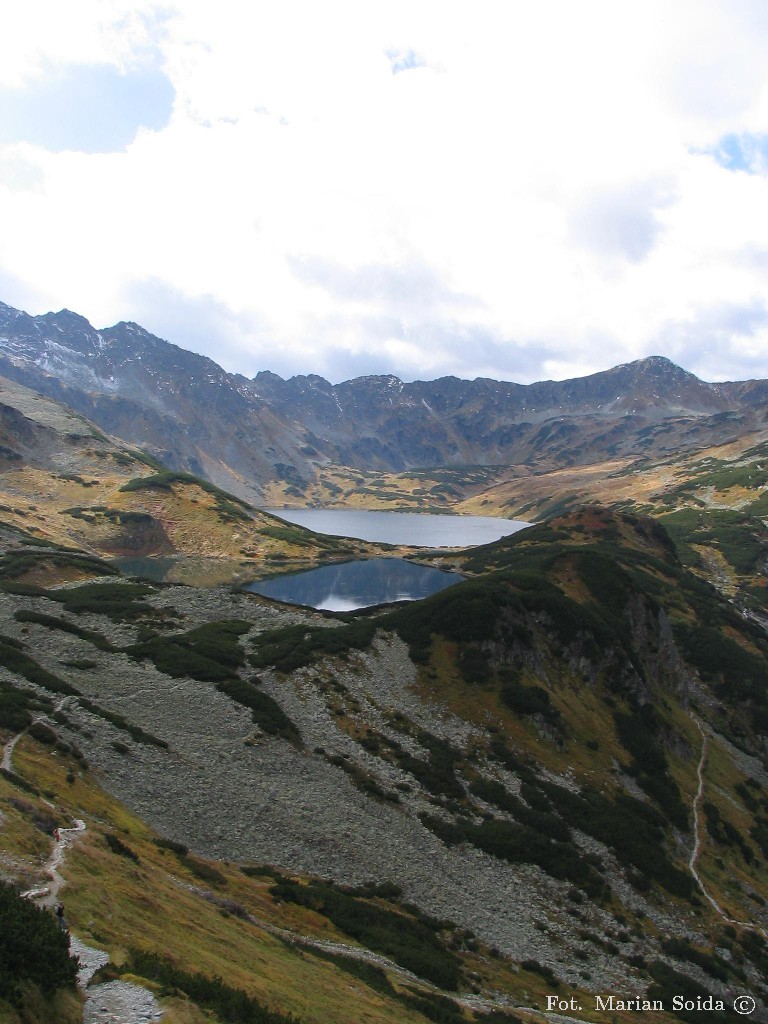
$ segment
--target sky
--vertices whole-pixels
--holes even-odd
[[[68,0],[25,0],[0,14],[0,300],[34,314],[68,307],[102,328],[125,319],[250,377],[264,368],[281,374],[318,373],[335,382],[364,374],[394,374],[407,381],[449,375],[529,381],[580,376],[649,355],[663,354],[706,380],[768,378],[768,5],[762,0],[462,0],[252,0]]]

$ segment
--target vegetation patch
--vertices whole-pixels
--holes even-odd
[[[17,1007],[22,1006],[24,985],[31,983],[48,996],[63,988],[75,990],[78,962],[69,953],[69,937],[62,931],[53,915],[20,898],[11,886],[0,881],[0,998]]]
[[[217,500],[214,509],[223,522],[251,521],[250,507],[247,502],[227,492],[207,481],[190,473],[162,470],[152,476],[132,479],[119,489],[124,492],[131,492],[143,490],[158,490],[170,492],[174,483],[195,485],[213,496]]]
[[[36,551],[10,551],[0,555],[0,579],[13,580],[41,567],[50,566],[58,568],[74,568],[91,575],[108,576],[115,576],[120,574],[113,566],[93,556],[62,550],[40,550]]]
[[[271,887],[269,892],[277,899],[306,907],[328,918],[337,928],[369,948],[390,957],[401,966],[449,991],[456,991],[460,978],[460,965],[456,956],[445,947],[435,927],[443,922],[429,922],[424,918],[417,919],[366,899],[354,896],[320,882],[303,885],[291,882],[283,882]]]
[[[303,745],[299,729],[285,713],[276,700],[263,692],[254,684],[238,678],[234,678],[217,684],[217,689],[251,711],[253,721],[261,730],[269,735],[283,738],[298,746]]]
[[[399,796],[383,788],[372,775],[343,755],[336,755],[332,754],[326,756],[329,763],[340,768],[347,773],[353,783],[359,790],[367,795],[384,802],[399,802]]]
[[[226,885],[226,878],[220,871],[211,864],[187,853],[177,853],[179,862],[191,872],[197,878],[209,884],[221,886]]]
[[[645,791],[653,798],[673,824],[684,830],[688,828],[688,814],[677,785],[670,773],[667,760],[659,740],[660,719],[653,705],[646,704],[627,712],[614,711],[614,719],[620,741],[633,757],[628,769]]]
[[[386,996],[397,997],[396,991],[389,981],[383,969],[364,960],[349,956],[324,950],[314,946],[311,950],[312,956],[332,963],[341,970],[362,982],[372,989]]]
[[[675,543],[681,561],[688,566],[699,566],[701,560],[693,545],[706,545],[720,550],[727,561],[738,574],[748,576],[754,575],[768,553],[768,527],[757,517],[765,514],[763,510],[752,509],[753,514],[732,510],[683,508],[663,516],[662,522]]]
[[[449,846],[466,842],[494,856],[512,863],[534,864],[552,877],[571,882],[595,898],[603,898],[607,893],[607,887],[598,870],[601,866],[598,858],[581,852],[568,843],[559,841],[528,826],[494,818],[475,824],[465,818],[459,818],[452,822],[423,813],[420,817],[423,824]]]
[[[110,711],[81,696],[78,703],[87,711],[107,721],[116,728],[128,733],[136,742],[159,747],[165,749],[169,746],[167,741],[158,738],[126,720],[121,714]]]
[[[157,611],[149,604],[140,599],[155,592],[155,588],[144,584],[122,583],[110,583],[98,584],[92,583],[46,591],[44,596],[63,605],[67,611],[75,615],[84,613],[104,614],[117,623],[132,621],[145,615],[157,615]]]
[[[132,861],[138,865],[140,861],[139,855],[129,846],[125,843],[115,833],[106,833],[104,836],[105,841],[110,850],[116,854]]]
[[[44,711],[50,711],[53,707],[53,703],[50,699],[39,696],[34,691],[17,687],[5,680],[0,680],[0,726],[14,733],[20,732],[27,728],[32,720],[33,713]],[[0,657],[2,650],[2,644],[0,644]]]
[[[0,665],[12,672],[22,676],[31,682],[41,686],[53,692],[68,695],[79,695],[79,691],[42,667],[32,658],[23,651],[18,641],[12,641],[11,638],[3,637],[0,641]]]
[[[227,985],[218,977],[211,978],[200,973],[184,971],[173,964],[171,960],[156,953],[132,949],[126,967],[126,973],[134,974],[160,985],[162,994],[169,995],[181,993],[202,1008],[214,1013],[222,1020],[236,1024],[300,1024],[300,1020],[290,1013],[286,1014],[268,1008],[242,990]]]
[[[148,658],[152,660],[158,670],[173,677],[188,676],[197,680],[217,682],[237,678],[237,669],[245,663],[245,656],[237,639],[251,629],[251,624],[241,620],[225,620],[205,624],[189,632],[154,638],[128,648],[128,653],[137,660]]]
[[[571,827],[576,827],[597,839],[613,850],[620,863],[641,873],[643,877],[657,882],[669,892],[683,898],[690,898],[695,890],[690,874],[671,863],[664,849],[664,831],[665,819],[657,809],[650,805],[620,792],[612,799],[592,787],[585,787],[580,794],[573,793],[559,785],[539,780],[536,787]]]
[[[471,793],[488,803],[494,804],[500,809],[514,816],[517,821],[559,842],[569,842],[571,838],[571,831],[565,822],[555,814],[533,809],[511,793],[499,782],[478,778],[469,785]]]
[[[249,660],[255,668],[272,667],[281,672],[287,673],[304,666],[323,656],[346,656],[350,651],[365,649],[370,646],[378,624],[370,619],[362,618],[341,626],[317,627],[298,625],[265,631],[253,639],[254,651]]]
[[[552,705],[548,692],[542,687],[535,685],[524,685],[516,681],[510,681],[501,687],[500,695],[503,702],[518,715],[539,716],[555,727],[561,728],[562,724],[560,714]]]
[[[91,643],[99,650],[111,652],[117,650],[102,634],[92,630],[85,629],[59,617],[22,609],[15,612],[13,617],[18,621],[24,623],[35,623],[51,629],[56,629],[78,637]]]

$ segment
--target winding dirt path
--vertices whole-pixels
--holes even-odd
[[[67,847],[72,845],[77,835],[86,831],[86,823],[81,819],[75,819],[73,826],[67,829],[57,829],[54,835],[54,841],[51,855],[43,867],[43,871],[50,879],[49,884],[31,889],[21,894],[23,898],[33,899],[39,906],[50,907],[58,902],[60,890],[65,886],[66,882],[59,870],[63,864]]]
[[[163,1012],[152,992],[133,983],[116,981],[89,986],[89,982],[97,970],[109,963],[109,955],[103,951],[89,947],[70,933],[70,952],[79,960],[78,985],[84,991],[83,1024],[149,1024],[162,1020]],[[67,883],[60,870],[64,864],[66,851],[87,828],[85,821],[76,818],[71,828],[56,828],[51,853],[42,870],[50,882],[21,893],[22,898],[33,900],[40,907],[51,908],[59,902],[59,893]],[[6,743],[3,749],[2,769],[13,773],[13,751],[27,730],[23,730]],[[66,702],[67,697],[56,706],[59,711]],[[47,716],[41,715],[32,721],[40,721]]]
[[[694,830],[694,846],[689,861],[689,869],[700,891],[716,913],[727,923],[748,930],[756,932],[768,941],[768,932],[761,926],[737,920],[729,916],[707,889],[699,873],[696,865],[701,851],[702,841],[701,818],[701,804],[704,792],[704,773],[708,751],[708,736],[698,717],[691,713],[691,717],[700,732],[702,739],[702,748],[697,770],[698,788],[693,804]]]

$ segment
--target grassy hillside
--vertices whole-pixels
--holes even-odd
[[[6,541],[22,549],[28,568],[15,576],[28,581],[63,580],[93,575],[93,567],[66,555],[74,550],[107,559],[117,557],[166,559],[169,573],[184,582],[199,582],[209,585],[329,559],[344,559],[382,550],[375,545],[324,537],[277,520],[191,473],[169,471],[140,450],[105,435],[83,417],[10,381],[0,381],[0,527],[6,531]],[[6,560],[5,575],[9,576],[14,568]]]
[[[460,977],[462,987],[511,993],[520,1001],[541,999],[546,986],[540,973],[517,969],[447,922],[434,921],[398,901],[396,885],[351,889],[286,875],[259,864],[214,863],[190,854],[182,845],[161,838],[102,790],[80,763],[52,755],[37,743],[24,741],[15,758],[19,777],[0,777],[4,870],[24,886],[38,881],[37,866],[47,844],[46,830],[76,814],[88,821],[88,832],[68,851],[64,897],[73,930],[88,944],[108,951],[113,962],[95,980],[124,977],[149,985],[160,996],[169,1024],[186,1024],[206,1020],[262,1020],[258,1013],[274,1014],[264,1024],[283,1024],[295,1019],[307,1023],[423,1024],[426,1019],[456,1024],[473,1021],[515,1021],[513,1013],[474,1014],[435,987],[399,973],[395,964],[422,959],[421,974],[433,972],[452,990]],[[233,989],[252,999],[252,1016],[232,1016]],[[387,958],[381,966],[354,956],[367,945]],[[10,1008],[0,1005],[0,1020],[17,1021]],[[32,1010],[28,1021],[46,1021]]]

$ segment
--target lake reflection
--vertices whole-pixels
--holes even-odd
[[[257,581],[247,585],[243,589],[277,600],[332,611],[350,611],[379,604],[421,599],[462,581],[462,577],[432,568],[413,564],[401,559],[377,558],[325,566],[313,570]]]

